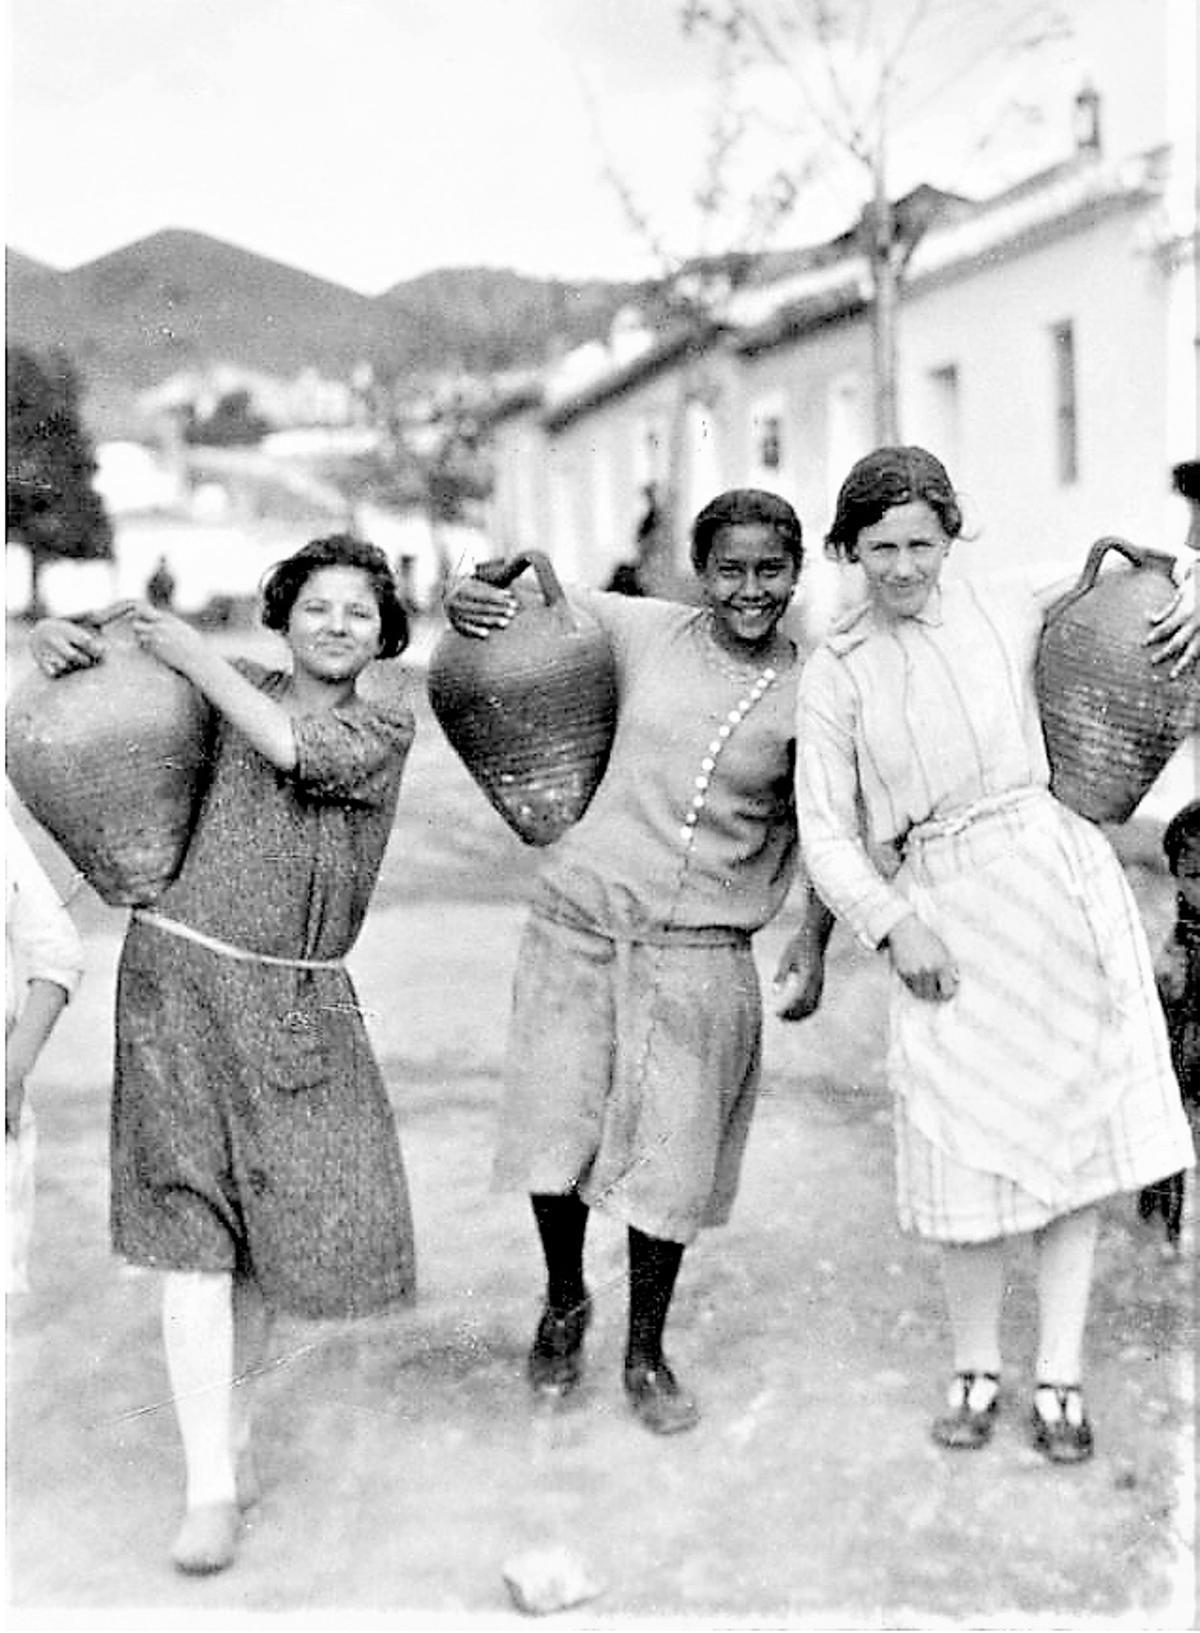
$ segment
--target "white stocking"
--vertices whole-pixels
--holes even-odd
[[[999,1333],[1006,1251],[1003,1240],[997,1239],[980,1243],[942,1244],[942,1270],[948,1310],[953,1336],[955,1370],[962,1372],[1001,1373]]]
[[[162,1327],[168,1375],[183,1446],[186,1472],[186,1503],[189,1510],[203,1504],[234,1502],[235,1493],[231,1427],[233,1364],[232,1276],[227,1273],[171,1271],[163,1278]]]
[[[1039,1382],[1066,1385],[1081,1382],[1082,1350],[1092,1276],[1098,1221],[1098,1208],[1090,1206],[1057,1218],[1035,1234],[1039,1320],[1039,1340],[1036,1376]]]

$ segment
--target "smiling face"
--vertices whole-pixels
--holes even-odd
[[[768,646],[793,594],[799,568],[772,525],[762,521],[725,525],[716,534],[700,577],[706,602],[713,611],[718,639],[732,652],[753,654]]]
[[[371,659],[376,658],[381,646],[381,617],[374,587],[369,574],[361,568],[334,566],[315,570],[301,587],[288,618],[286,636],[297,670],[319,681],[334,684],[353,681]]]
[[[917,617],[924,609],[937,585],[951,541],[932,507],[924,500],[906,502],[889,508],[877,522],[859,531],[852,557],[862,565],[870,596],[876,608],[892,619]]]

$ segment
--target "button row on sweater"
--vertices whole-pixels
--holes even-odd
[[[694,842],[697,823],[704,804],[718,756],[734,730],[766,692],[776,677],[776,672],[772,667],[763,671],[749,692],[727,716],[726,722],[720,725],[716,735],[708,745],[705,757],[701,763],[701,772],[694,779],[695,793],[679,831],[680,841],[689,849]]]

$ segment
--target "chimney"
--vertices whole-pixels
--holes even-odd
[[[1073,129],[1077,154],[1098,157],[1101,152],[1100,95],[1090,81],[1085,81],[1074,100]]]

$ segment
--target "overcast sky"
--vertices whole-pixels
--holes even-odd
[[[7,0],[9,76],[5,243],[64,270],[167,226],[201,231],[371,294],[437,266],[486,265],[568,277],[642,276],[657,269],[604,172],[620,174],[670,252],[681,257],[701,248],[692,197],[701,183],[714,99],[714,42],[684,37],[680,0]],[[893,163],[898,187],[925,178],[969,192],[984,192],[1070,142],[1069,107],[1080,69],[1072,47],[1053,48],[1041,62],[1008,60],[996,50],[1006,8],[1025,0],[935,0],[954,24],[932,31],[914,117],[898,131]],[[810,242],[844,227],[860,208],[855,179],[828,169],[810,187],[780,242]],[[761,106],[779,113],[780,91],[763,80]]]

